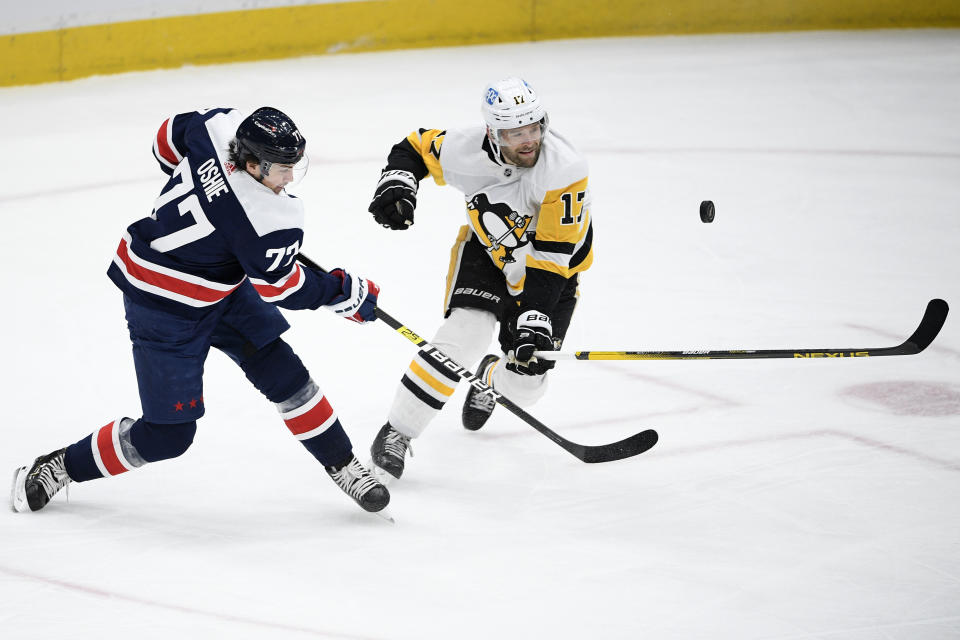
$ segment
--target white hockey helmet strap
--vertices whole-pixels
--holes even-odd
[[[542,124],[542,134],[545,136],[549,121],[546,110],[533,87],[520,77],[510,77],[490,83],[486,86],[481,105],[482,114],[491,142],[499,154],[499,130],[513,129],[539,122]]]

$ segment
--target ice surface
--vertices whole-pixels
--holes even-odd
[[[188,455],[107,480],[74,485],[41,513],[0,515],[0,636],[14,638],[586,638],[910,640],[960,638],[960,327],[954,314],[928,352],[910,357],[806,361],[560,362],[548,396],[530,412],[571,440],[597,445],[655,426],[662,438],[654,450],[625,462],[586,466],[500,408],[482,432],[466,433],[458,423],[463,389],[417,443],[405,478],[392,486],[395,526],[363,513],[343,496],[228,359],[213,353],[205,375],[208,410]],[[0,91],[2,259],[5,302],[1,470],[77,440],[118,415],[140,415],[120,297],[104,273],[124,225],[148,213],[163,180],[150,153],[150,140],[163,117],[197,107],[274,105],[292,114],[309,140],[310,171],[299,190],[309,211],[305,253],[326,266],[345,266],[380,283],[382,308],[427,337],[439,326],[448,250],[465,215],[459,193],[424,183],[414,228],[401,234],[376,227],[365,209],[389,146],[417,127],[454,127],[479,122],[480,89],[491,78],[520,72],[540,90],[556,127],[579,145],[591,164],[597,254],[566,344],[569,349],[698,349],[888,346],[910,335],[931,297],[960,306],[960,32],[931,30],[586,40],[339,56],[140,73]],[[358,451],[366,452],[414,348],[384,326],[354,326],[325,313],[297,312],[288,337],[336,408]],[[706,198],[717,203],[716,222],[701,224],[697,205]]]

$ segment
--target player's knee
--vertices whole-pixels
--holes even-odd
[[[314,401],[321,392],[318,386],[309,376],[306,383],[287,397],[280,401],[275,403],[281,414],[285,414],[297,410]]]
[[[440,350],[455,361],[465,366],[470,366],[484,355],[497,321],[493,313],[479,309],[467,308],[456,308],[451,310],[450,314],[437,332],[432,343]]]
[[[493,372],[493,386],[520,407],[530,407],[542,398],[548,389],[548,374],[533,376],[520,374],[503,366],[496,366]]]
[[[136,421],[129,431],[130,442],[144,462],[153,462],[178,457],[187,451],[193,442],[197,427],[196,421],[174,424],[155,424],[141,420]]]
[[[307,370],[300,359],[286,342],[278,338],[253,354],[240,365],[246,376],[257,389],[273,403],[280,403],[290,398],[307,384],[310,378]]]

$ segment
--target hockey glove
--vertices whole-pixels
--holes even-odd
[[[332,299],[326,306],[337,315],[358,323],[364,323],[376,320],[375,310],[380,289],[373,281],[351,275],[342,269],[337,268],[328,273],[340,279],[341,285],[341,293]]]
[[[384,169],[376,189],[375,194],[368,208],[373,215],[375,221],[384,227],[396,230],[404,230],[413,224],[418,182],[415,176],[408,171]]]
[[[520,314],[517,320],[512,352],[512,357],[507,365],[507,369],[525,375],[542,375],[555,366],[555,360],[539,360],[533,357],[533,353],[538,350],[549,351],[554,350],[554,342],[552,336],[552,327],[550,319],[547,315],[535,310],[528,310]]]

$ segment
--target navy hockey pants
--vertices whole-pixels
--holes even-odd
[[[279,336],[290,327],[277,308],[261,299],[247,281],[211,312],[199,318],[189,318],[134,303],[125,296],[124,301],[143,413],[141,420],[116,420],[67,448],[66,463],[68,474],[77,482],[125,472],[129,467],[179,456],[191,445],[196,429],[196,420],[205,414],[202,379],[205,361],[211,346],[224,352],[243,369],[248,379],[273,403],[285,402],[310,382],[309,374],[298,357]],[[338,422],[320,437],[302,443],[325,465],[342,458],[352,450],[349,440]]]

